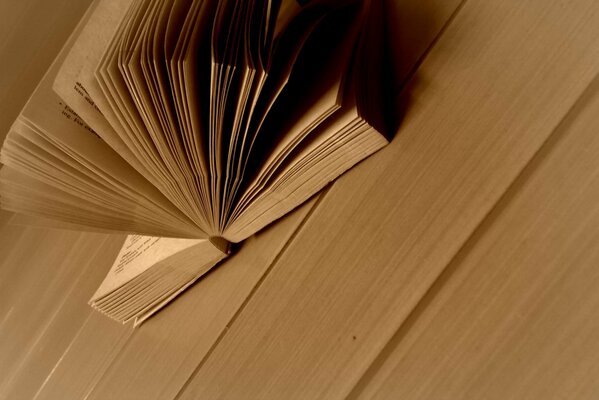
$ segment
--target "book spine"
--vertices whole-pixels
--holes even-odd
[[[215,247],[225,254],[231,254],[232,250],[231,242],[230,242],[224,238],[219,236],[213,236],[209,238],[209,240]]]

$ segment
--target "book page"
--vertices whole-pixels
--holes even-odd
[[[164,132],[148,129],[143,108],[138,108],[136,103],[138,95],[133,84],[132,76],[127,71],[130,61],[140,62],[140,52],[135,52],[136,59],[131,58],[135,49],[135,38],[142,33],[144,15],[148,5],[144,0],[133,4],[110,45],[95,70],[95,77],[102,90],[101,96],[105,96],[108,108],[117,116],[123,128],[123,139],[129,142],[144,164],[151,170],[154,178],[150,181],[196,224],[205,231],[213,231],[198,198],[198,188],[188,168],[182,168],[168,155],[169,151],[163,140]]]
[[[3,163],[44,181],[59,190],[69,192],[61,199],[70,201],[76,199],[77,203],[67,209],[60,209],[59,203],[47,204],[38,197],[24,196],[23,201],[11,201],[17,211],[26,212],[45,210],[45,214],[57,218],[68,214],[74,217],[82,204],[88,204],[91,200],[102,207],[78,214],[77,219],[70,218],[67,222],[79,224],[90,224],[90,216],[95,223],[101,222],[104,229],[112,224],[115,229],[126,226],[115,222],[124,220],[112,216],[128,214],[127,220],[133,223],[127,225],[129,232],[164,235],[166,230],[149,228],[155,223],[149,225],[139,222],[152,220],[160,225],[180,228],[191,223],[162,193],[145,179],[103,141],[89,125],[52,90],[53,83],[65,58],[77,41],[82,30],[87,28],[90,16],[95,16],[104,0],[86,14],[34,92],[17,120],[13,125],[11,132],[2,152]],[[22,182],[4,179],[6,186],[19,186]],[[76,84],[77,96],[85,96],[85,89]],[[205,232],[194,227],[194,236],[205,237]],[[19,194],[32,193],[31,188],[20,188]],[[53,194],[58,195],[59,191],[53,190]]]
[[[247,167],[243,172],[246,182],[235,208],[228,217],[228,228],[238,223],[234,221],[249,208],[263,193],[268,181],[275,175],[282,164],[292,156],[294,150],[302,147],[310,133],[320,134],[317,128],[327,121],[342,119],[345,113],[341,108],[347,108],[348,104],[344,99],[347,95],[347,77],[353,46],[361,24],[360,15],[355,8],[347,8],[342,11],[322,17],[328,20],[319,26],[307,41],[304,50],[293,67],[293,72],[285,89],[272,108],[253,144]],[[329,134],[336,133],[332,129]]]
[[[88,123],[95,129],[104,140],[140,172],[144,173],[145,171],[131,151],[115,131],[109,120],[114,123],[108,108],[104,106],[102,96],[90,96],[90,92],[97,92],[93,81],[84,77],[93,77],[93,71],[130,4],[132,0],[100,0],[89,21],[83,28],[61,65],[53,84],[53,89]]]
[[[126,240],[117,257],[106,278],[93,296],[91,300],[93,302],[100,299],[141,274],[157,263],[181,251],[185,250],[208,240],[204,239],[178,239],[157,237],[138,235],[129,235]]]

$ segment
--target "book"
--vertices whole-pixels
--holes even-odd
[[[3,208],[36,217],[61,227],[130,233],[107,277],[89,303],[117,321],[141,323],[175,297],[231,253],[232,243],[239,243],[306,201],[339,175],[387,144],[382,111],[382,28],[379,2],[366,0],[263,1],[169,0],[101,0],[94,2],[12,126],[1,151],[0,190]]]

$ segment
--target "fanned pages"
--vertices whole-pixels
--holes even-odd
[[[2,149],[0,179],[1,201],[4,208],[39,217],[41,221],[56,220],[58,226],[131,233],[107,278],[91,301],[92,306],[120,321],[145,320],[227,255],[230,242],[240,242],[292,210],[348,169],[388,143],[383,133],[380,78],[382,47],[380,5],[376,0],[163,0],[97,0],[86,14],[12,127]]]

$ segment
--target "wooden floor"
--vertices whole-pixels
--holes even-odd
[[[0,213],[0,398],[5,399],[435,399],[599,399],[599,3],[595,0],[387,0],[388,31],[393,77],[388,86],[398,94],[393,113],[401,123],[391,144],[343,176],[307,205],[247,241],[236,255],[193,287],[163,311],[136,330],[115,324],[86,305],[119,249],[124,236],[49,230],[15,225],[7,212]],[[0,91],[2,136],[57,52],[89,1],[0,0]]]

